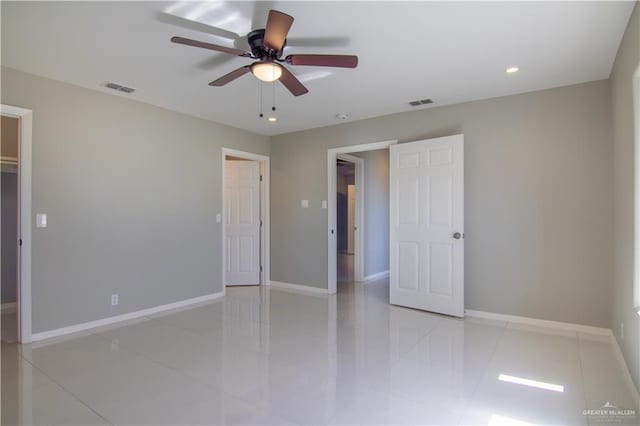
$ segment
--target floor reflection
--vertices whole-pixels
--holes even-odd
[[[10,308],[6,309],[0,314],[0,341],[8,343],[13,343],[17,342],[18,338],[18,331],[17,310],[14,306]]]
[[[388,304],[388,283],[385,279],[368,283],[342,282],[336,296],[323,296],[258,287],[228,288],[225,299],[30,345],[2,344],[2,424],[449,424],[507,424],[510,419],[526,424],[588,424],[586,410],[607,403],[638,410],[609,340],[594,336],[525,327],[493,321],[462,320],[394,306]],[[562,385],[563,393],[525,384],[517,377],[532,383]],[[637,425],[637,417],[620,420]]]
[[[353,282],[355,278],[354,277],[354,255],[346,253],[339,252],[337,255],[337,283],[346,283]]]

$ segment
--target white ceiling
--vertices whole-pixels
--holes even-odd
[[[524,92],[607,78],[634,2],[305,2],[74,2],[2,2],[2,65],[141,101],[263,134],[276,134],[340,123],[335,114],[348,113],[348,121],[412,110],[407,101],[432,97],[436,106]],[[170,37],[176,35],[232,46],[234,41],[210,34],[245,33],[254,28],[263,28],[270,7],[295,16],[285,54],[310,52],[356,54],[361,58],[357,70],[297,67],[292,70],[311,91],[302,97],[293,97],[279,83],[275,89],[278,122],[273,124],[259,118],[259,83],[250,73],[222,88],[208,87],[208,82],[250,61],[246,59],[170,43]],[[194,21],[215,26],[208,33],[185,29],[173,15],[189,17]],[[333,47],[293,47],[311,37],[333,38]],[[100,86],[110,80],[136,89],[135,93],[126,96]],[[272,87],[265,83],[264,100],[265,112],[270,112]],[[521,71],[515,75],[506,75],[504,69],[515,64]]]

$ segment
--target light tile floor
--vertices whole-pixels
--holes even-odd
[[[128,425],[237,424],[443,424],[522,425],[537,424],[638,424],[637,416],[587,416],[583,412],[610,403],[625,409],[639,410],[609,341],[600,337],[469,318],[461,320],[393,306],[388,304],[388,282],[384,280],[367,284],[341,283],[338,296],[319,296],[258,287],[228,289],[224,300],[24,346],[2,343],[2,424]],[[499,380],[502,375],[534,381],[539,387]]]
[[[349,282],[354,281],[354,255],[345,253],[337,253],[337,257],[336,274],[337,282]]]
[[[0,339],[2,342],[13,343],[17,341],[18,333],[17,314],[17,310],[14,308],[12,308],[6,312],[2,312],[0,315]]]

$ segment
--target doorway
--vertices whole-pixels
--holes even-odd
[[[7,105],[1,105],[2,130],[0,135],[2,203],[2,288],[0,294],[2,320],[1,341],[31,343],[31,190],[31,154],[32,132],[32,111]]]
[[[364,160],[356,156],[345,154],[339,154],[336,161],[336,201],[337,277],[337,282],[363,281],[363,255],[362,250],[363,246],[364,206],[363,200],[364,192]]]
[[[1,144],[0,155],[1,175],[0,179],[1,189],[1,260],[1,279],[0,304],[1,322],[0,341],[11,343],[17,342],[18,336],[18,313],[17,304],[18,280],[19,220],[18,216],[19,212],[18,205],[19,198],[18,189],[18,160],[19,138],[19,119],[14,117],[1,116]]]
[[[228,286],[239,286],[264,285],[269,283],[269,158],[266,156],[224,148],[222,148],[222,169],[223,173],[222,186],[222,212],[221,216],[222,228],[222,280],[224,288]]]
[[[365,198],[370,189],[366,183],[367,167],[365,159],[365,152],[384,150],[387,155],[386,169],[388,170],[388,148],[397,141],[386,141],[333,149],[328,149],[328,294],[336,294],[338,281],[353,281],[360,282],[385,277],[389,270],[370,272],[379,266],[370,254],[372,246],[384,245],[386,250],[385,265],[388,261],[388,225],[382,226],[378,223],[367,230],[367,216],[376,216],[380,212],[388,213],[388,201],[379,209],[368,209]],[[339,170],[342,168],[349,169],[353,163],[355,169],[353,182],[355,195],[353,217],[354,226],[348,230],[348,196],[350,180],[343,179],[342,175],[350,173]],[[349,255],[349,231],[353,231],[353,255]],[[371,245],[367,241],[367,236],[371,237],[375,233],[382,233],[386,238],[380,240],[375,237],[369,238]],[[388,193],[388,179],[386,175],[381,187]],[[370,267],[367,273],[367,259]],[[343,191],[339,190],[339,186],[344,186]],[[378,172],[374,167],[371,172]],[[339,192],[345,192],[344,197]]]

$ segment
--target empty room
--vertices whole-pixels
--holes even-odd
[[[640,425],[640,2],[634,1],[12,1],[0,1],[1,204],[0,415],[2,425]]]

